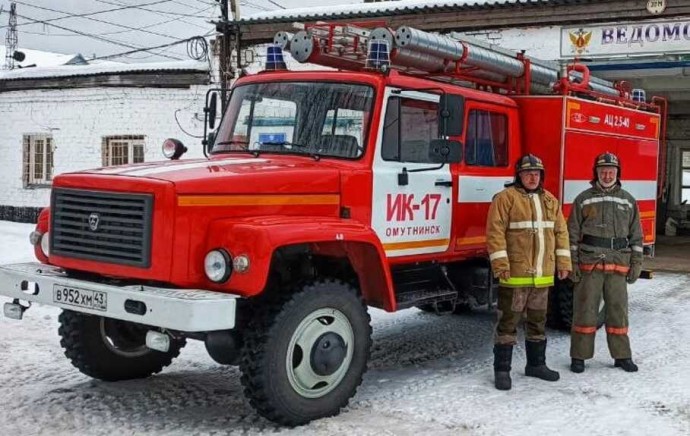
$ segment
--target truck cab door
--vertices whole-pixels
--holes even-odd
[[[397,92],[387,89],[384,98],[383,117],[373,164],[372,219],[371,224],[381,241],[387,257],[394,257],[446,252],[450,246],[452,209],[452,178],[449,164],[440,165],[433,162],[429,155],[430,142],[438,137],[439,95],[420,92]]]
[[[454,204],[454,233],[457,237],[455,247],[456,251],[466,251],[468,255],[478,255],[486,251],[486,221],[488,210],[494,195],[504,189],[505,184],[511,182],[514,177],[513,163],[519,152],[519,133],[516,118],[518,112],[513,108],[477,101],[468,101],[466,105],[466,117],[463,162],[457,166],[458,178],[458,197]]]

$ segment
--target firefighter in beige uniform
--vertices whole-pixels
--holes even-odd
[[[597,317],[602,296],[606,305],[606,329],[608,346],[616,366],[630,373],[639,370],[631,358],[631,350],[628,335],[628,306],[627,283],[634,283],[640,275],[643,255],[642,234],[639,212],[635,198],[621,187],[619,161],[616,155],[604,152],[595,159],[592,187],[578,195],[573,204],[568,223],[572,255],[574,263],[574,272],[571,278],[576,284],[573,305],[573,324],[571,334],[571,370],[579,374],[585,370],[584,360],[593,358],[595,334],[597,329]]]
[[[511,389],[510,373],[513,347],[517,339],[517,326],[525,316],[525,331],[527,360],[526,375],[549,381],[559,380],[559,373],[546,367],[545,358],[546,343],[545,326],[549,287],[554,284],[554,274],[557,269],[559,279],[565,279],[571,269],[570,255],[566,223],[557,200],[553,195],[543,189],[544,167],[540,158],[530,154],[520,158],[516,165],[515,181],[495,196],[490,208],[487,223],[487,244],[493,273],[499,280],[498,313],[499,319],[496,330],[494,353],[495,384],[497,389],[506,390]]]

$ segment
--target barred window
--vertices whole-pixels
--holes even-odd
[[[145,137],[142,135],[123,135],[121,136],[111,136],[103,137],[102,146],[102,162],[103,166],[123,165],[133,163],[139,163],[144,162],[144,141]]]
[[[52,182],[53,170],[53,139],[51,134],[25,134],[23,137],[23,187],[50,186]]]

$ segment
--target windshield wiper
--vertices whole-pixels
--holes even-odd
[[[300,144],[287,141],[269,141],[265,142],[262,142],[261,145],[278,146],[284,148],[287,146],[301,148],[305,148],[308,146],[306,145]]]

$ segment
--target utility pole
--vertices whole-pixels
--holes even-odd
[[[17,48],[18,39],[16,27],[17,23],[16,8],[16,3],[12,2],[10,5],[9,20],[8,27],[6,32],[5,45],[6,50],[5,59],[5,69],[11,70],[14,69],[14,55]]]
[[[241,53],[239,37],[239,26],[237,22],[240,16],[240,9],[239,0],[217,0],[220,4],[222,21],[216,28],[222,33],[219,64],[221,85],[221,107],[224,112],[227,102],[228,82],[236,77],[237,73],[241,67]],[[236,65],[233,66],[232,57],[233,50],[236,54]],[[230,13],[232,13],[232,23],[230,20]]]

